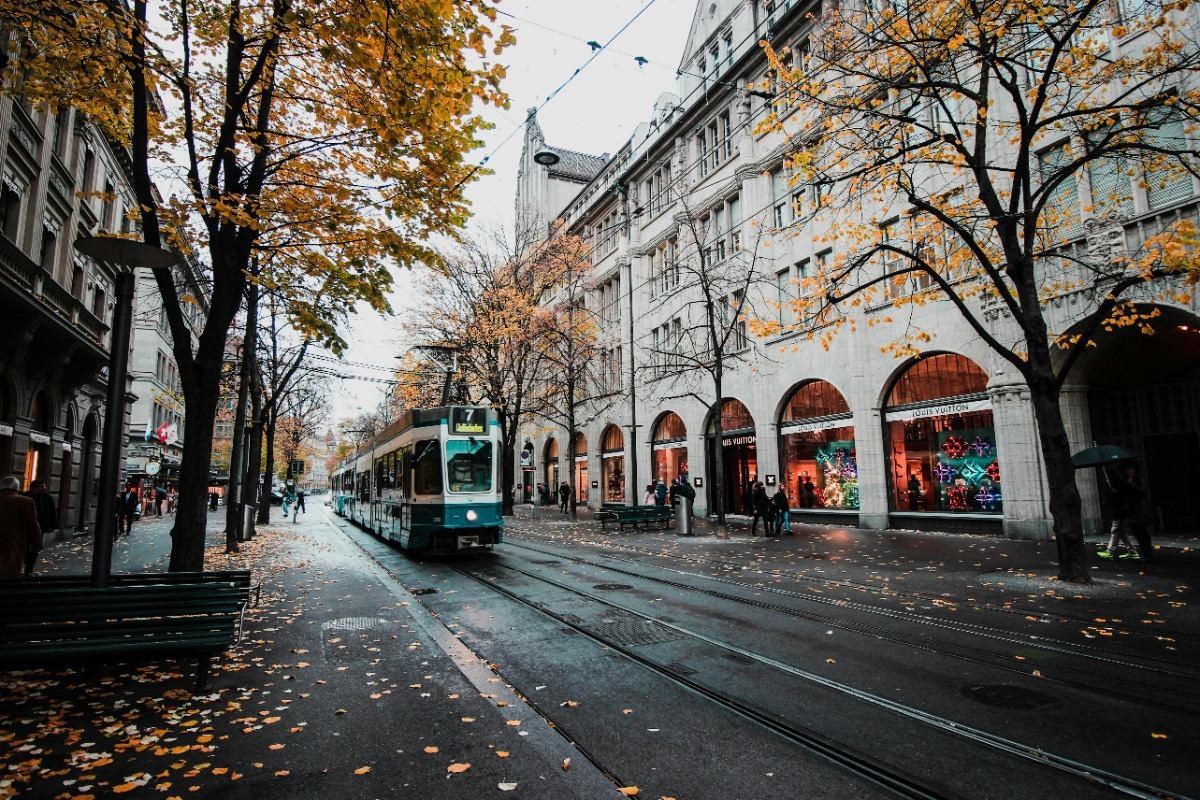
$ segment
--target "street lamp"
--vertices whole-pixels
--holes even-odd
[[[92,585],[98,587],[107,587],[111,570],[112,548],[116,523],[116,493],[112,490],[118,482],[126,401],[125,385],[127,376],[134,286],[133,269],[140,267],[155,270],[172,268],[180,262],[176,254],[142,242],[113,236],[93,236],[75,240],[74,247],[77,251],[116,270],[114,310],[110,341],[107,396],[99,479],[100,493],[97,508],[92,567]]]

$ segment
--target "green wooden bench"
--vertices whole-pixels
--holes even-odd
[[[664,529],[673,524],[674,520],[674,509],[670,506],[646,505],[612,509],[606,512],[604,517],[600,517],[602,530],[609,521],[615,521],[622,530],[629,525],[635,527],[644,524],[648,527],[652,525]]]
[[[249,576],[232,580],[217,577],[187,580],[178,573],[136,577],[115,576],[112,585],[101,589],[87,585],[87,577],[65,576],[0,581],[0,607],[6,609],[0,622],[0,669],[36,668],[59,665],[88,667],[104,663],[196,656],[196,689],[206,686],[211,657],[240,641],[244,612],[250,596]]]
[[[173,585],[184,584],[233,583],[238,586],[243,595],[244,604],[249,605],[252,597],[256,605],[261,594],[261,584],[252,584],[250,570],[218,570],[201,572],[133,573],[118,573],[109,576],[109,586],[126,586],[164,584]],[[57,586],[91,586],[92,578],[88,574],[50,574],[27,577],[0,579],[0,600],[8,601],[10,594],[18,596],[32,586],[52,585]]]

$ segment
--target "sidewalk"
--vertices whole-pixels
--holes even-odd
[[[73,670],[0,673],[0,797],[84,799],[124,795],[131,798],[379,798],[383,797],[472,798],[499,793],[522,798],[594,798],[621,795],[437,620],[327,520],[327,510],[316,497],[298,523],[275,521],[236,554],[224,554],[224,508],[210,514],[208,568],[250,568],[264,588],[259,606],[251,610],[243,643],[215,661],[208,690],[193,695],[194,661],[105,666],[89,677]],[[115,544],[114,572],[166,570],[172,518],[145,518]],[[39,563],[38,573],[88,573],[92,541],[83,537],[49,546]],[[574,756],[569,774],[562,761]]]

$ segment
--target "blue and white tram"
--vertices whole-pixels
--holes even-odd
[[[472,406],[451,406],[407,411],[378,436],[373,449],[344,464],[331,475],[335,511],[407,550],[450,552],[491,546],[502,541],[501,490],[497,473],[500,448],[499,424],[494,410]]]

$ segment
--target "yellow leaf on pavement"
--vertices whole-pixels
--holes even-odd
[[[446,770],[451,773],[462,773],[470,769],[470,764],[466,763],[453,763]]]
[[[365,775],[371,771],[371,766],[363,766],[353,771],[355,775]]]

